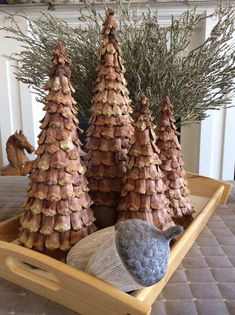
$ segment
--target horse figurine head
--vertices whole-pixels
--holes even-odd
[[[14,175],[26,175],[30,172],[32,163],[25,154],[24,150],[26,150],[29,154],[33,153],[35,149],[29,142],[21,130],[18,133],[17,130],[14,134],[9,137],[6,144],[6,148],[7,156],[9,163],[7,166],[2,168],[0,172],[1,175],[9,176],[9,175],[13,176]]]
[[[18,133],[17,130],[13,135],[9,137],[8,141],[13,141],[13,142],[15,146],[16,147],[22,150],[24,150],[24,149],[30,154],[32,154],[35,150],[34,146],[31,145],[24,134],[23,133],[21,129]]]

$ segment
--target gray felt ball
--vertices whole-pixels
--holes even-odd
[[[150,286],[160,281],[166,273],[170,251],[169,244],[171,239],[183,231],[183,227],[177,226],[172,227],[167,230],[162,232],[152,225],[144,221],[135,219],[137,220],[129,220],[117,223],[115,227],[116,231],[116,244],[117,250],[127,270],[138,283],[145,287]]]

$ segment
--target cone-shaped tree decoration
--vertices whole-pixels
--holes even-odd
[[[148,106],[148,100],[144,95],[140,95],[138,98],[137,104],[134,111],[134,123],[135,131],[131,141],[131,146],[128,155],[126,181],[121,194],[121,198],[118,209],[119,211],[118,221],[133,219],[140,219],[145,220],[162,230],[164,230],[174,225],[174,223],[171,218],[171,214],[168,206],[169,202],[165,196],[165,192],[167,188],[163,181],[163,173],[160,168],[159,150],[155,143],[156,143],[156,135],[154,131],[155,126],[152,122],[151,112]]]
[[[129,113],[132,112],[126,81],[124,77],[125,70],[122,62],[120,44],[117,33],[117,23],[114,17],[114,11],[108,8],[106,12],[107,17],[103,29],[102,34],[103,38],[102,42],[100,59],[97,70],[98,74],[94,90],[92,113],[88,130],[88,141],[86,147],[88,152],[86,157],[88,169],[87,175],[89,179],[92,200],[96,203],[94,208],[98,226],[103,227],[115,224],[117,217],[116,207],[118,203],[122,185],[122,181],[126,171],[125,164],[126,156],[129,145],[129,139],[133,133],[132,120]]]
[[[93,225],[94,218],[90,207],[92,202],[88,194],[88,190],[87,182],[84,176],[85,169],[80,159],[82,153],[78,136],[78,127],[77,111],[75,107],[76,103],[70,93],[75,91],[70,82],[71,71],[69,67],[70,61],[64,47],[61,42],[58,42],[54,54],[52,61],[54,67],[49,80],[45,87],[49,92],[45,99],[45,105],[44,110],[47,112],[41,122],[41,131],[38,142],[39,146],[36,151],[37,157],[33,165],[33,169],[30,178],[30,184],[28,192],[28,200],[24,206],[24,212],[21,219],[20,243],[27,247],[42,251],[59,249],[65,251],[69,249],[82,238],[96,230],[94,223]]]
[[[185,175],[184,164],[182,158],[181,146],[180,145],[177,137],[179,134],[176,129],[174,116],[173,111],[173,106],[170,101],[169,97],[165,97],[160,107],[160,119],[158,127],[158,136],[157,145],[160,150],[160,158],[162,162],[160,167],[165,174],[166,183],[168,187],[166,194],[170,202],[170,206],[173,211],[173,219],[176,223],[181,225],[186,226],[192,221],[192,216],[193,210],[190,204],[189,195],[189,190],[187,187],[187,183],[185,179]]]

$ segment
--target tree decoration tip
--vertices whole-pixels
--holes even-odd
[[[167,110],[171,112],[173,112],[173,104],[171,102],[170,98],[168,96],[164,96],[164,97],[161,104],[160,105],[159,110],[160,114],[162,112],[168,111]],[[174,121],[175,123],[175,118]]]
[[[169,96],[165,95],[167,96],[164,96],[163,100],[166,102],[170,102],[170,100]]]
[[[52,60],[52,64],[57,65],[61,64],[64,65],[69,65],[71,64],[71,60],[70,59],[63,43],[61,40],[58,40],[54,51]]]
[[[115,10],[114,10],[111,8],[106,7],[105,10],[106,16],[109,17],[107,16],[111,16],[115,15]]]
[[[112,32],[113,30],[115,33],[116,27],[117,29],[118,24],[115,18],[114,19],[115,11],[111,8],[106,8],[106,19],[103,24],[103,29],[102,34],[105,35],[110,35]]]
[[[138,96],[137,101],[137,102],[143,106],[148,107],[149,105],[149,101],[145,94],[143,93],[142,93]]]
[[[138,119],[139,116],[144,114],[147,115],[148,119],[152,120],[151,116],[152,112],[149,107],[150,107],[149,99],[148,99],[144,93],[142,93],[137,97],[137,101],[135,106],[133,115],[134,119]]]
[[[170,100],[169,96],[164,96],[163,100],[163,104],[164,103],[168,105],[171,105],[172,106],[171,100]]]

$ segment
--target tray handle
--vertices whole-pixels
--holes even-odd
[[[6,257],[5,258],[5,264],[9,271],[35,283],[43,286],[53,291],[58,291],[60,288],[60,283],[56,276],[52,273],[39,268],[34,265],[30,263],[24,262],[9,256],[8,256]]]
[[[101,315],[105,314],[140,315],[150,315],[150,307],[133,297],[89,275],[46,255],[12,243],[0,241],[0,277],[12,282],[48,299],[65,306],[81,314],[87,315],[92,314]]]

